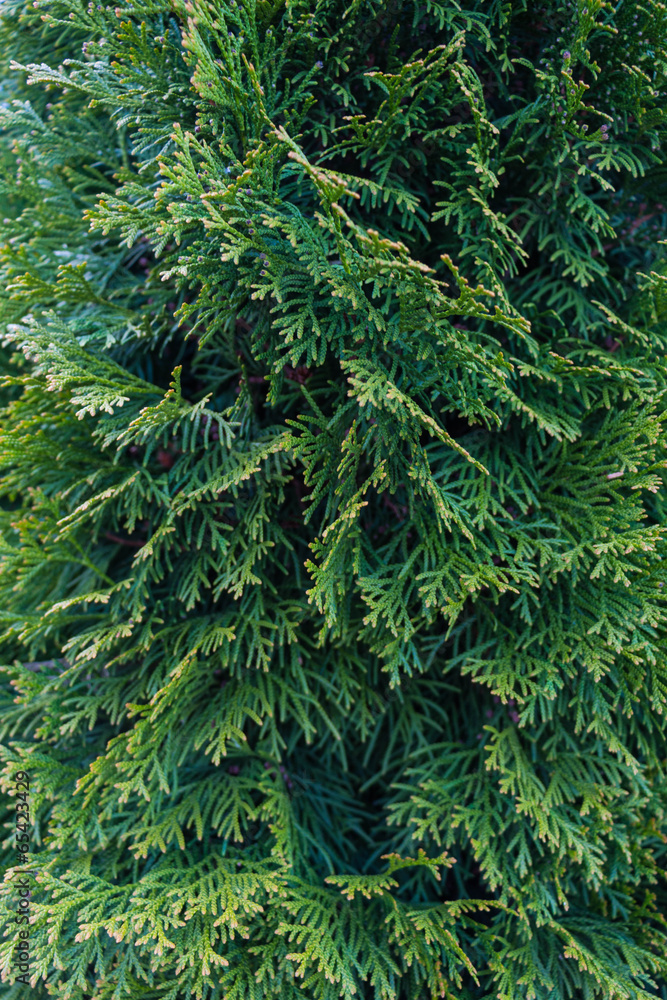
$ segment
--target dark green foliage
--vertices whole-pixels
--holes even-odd
[[[33,996],[80,1000],[297,1000],[429,1000],[634,1000],[667,995],[667,902],[665,429],[667,422],[667,6],[655,0],[529,4],[524,0],[320,0],[152,0],[116,8],[67,0],[9,1],[1,7],[2,350],[0,608],[4,867],[16,866],[12,774],[30,772]],[[12,967],[16,894],[5,882],[6,936],[0,948],[6,1000],[27,996]]]

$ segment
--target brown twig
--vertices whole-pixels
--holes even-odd
[[[128,546],[126,547],[140,548],[144,546],[145,542],[127,539],[122,538],[110,532],[105,532],[104,537],[109,540],[121,545]]]

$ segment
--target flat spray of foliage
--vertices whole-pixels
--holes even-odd
[[[667,6],[657,0],[529,4],[524,0],[155,0],[116,7],[70,0],[4,0],[1,11],[1,236],[0,593],[3,862],[16,867],[11,779],[18,767],[31,775],[31,1000],[339,1000],[630,1000],[667,995],[667,696],[665,438],[667,419]],[[0,959],[6,1000],[28,995],[12,968],[17,894],[5,881]]]

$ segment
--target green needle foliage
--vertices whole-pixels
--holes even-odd
[[[667,252],[667,5],[657,0],[569,0],[147,0],[115,7],[75,0],[4,0],[0,13],[1,234],[0,597],[3,908],[0,966],[6,1000],[28,995],[15,967],[15,771],[25,768],[31,781],[30,997],[66,1000],[643,1000],[667,996],[667,616],[666,601]]]

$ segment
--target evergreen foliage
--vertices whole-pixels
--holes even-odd
[[[349,1000],[632,1000],[667,995],[667,700],[665,438],[667,415],[667,6],[661,2],[477,0],[151,0],[115,7],[75,0],[4,0],[1,12],[1,229],[0,600],[4,938],[0,943],[4,998],[26,996],[15,970],[13,774],[23,767],[31,779],[31,997],[67,1000]]]

